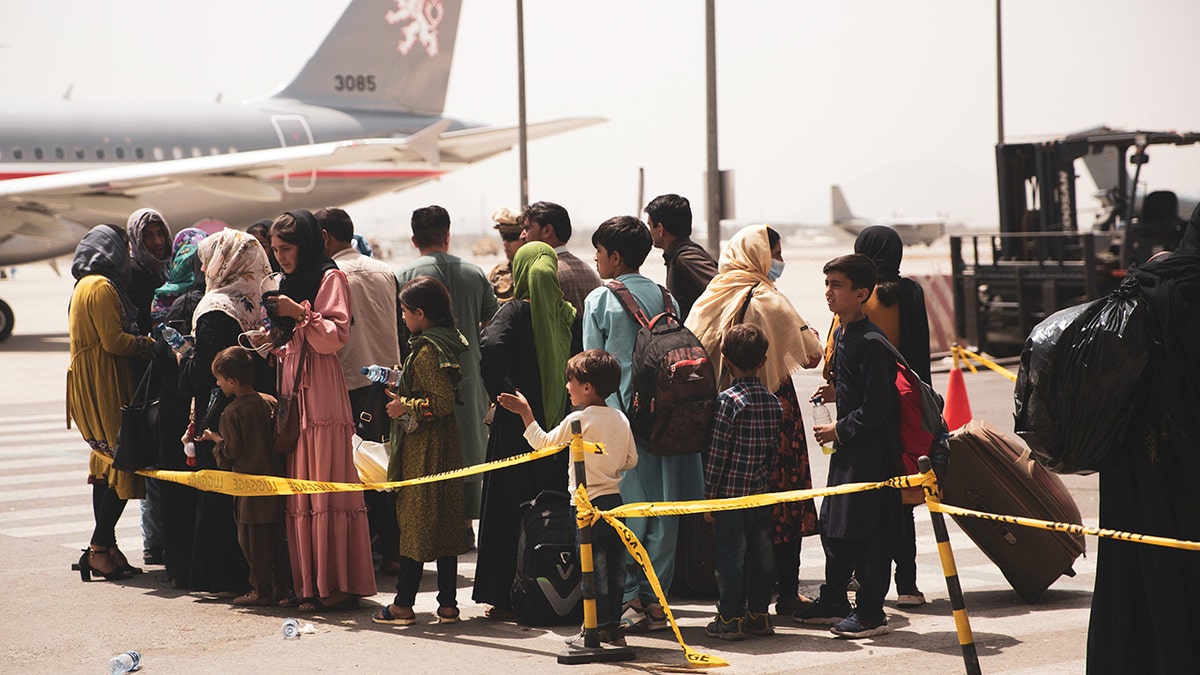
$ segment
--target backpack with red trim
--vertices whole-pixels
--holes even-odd
[[[660,286],[664,300],[664,312],[649,320],[626,286],[617,280],[606,284],[640,328],[635,340],[631,366],[631,401],[621,401],[636,440],[642,443],[647,451],[658,456],[676,456],[701,452],[707,445],[716,404],[717,384],[715,368],[702,344],[675,313],[669,292]]]

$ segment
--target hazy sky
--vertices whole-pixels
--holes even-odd
[[[860,0],[838,2],[717,0],[721,167],[736,170],[738,222],[828,222],[830,183],[840,183],[856,213],[871,216],[945,214],[972,227],[994,227],[995,57],[993,2]],[[668,191],[690,196],[699,214],[704,162],[703,3],[698,0],[525,0],[529,120],[581,115],[607,117],[604,124],[530,144],[530,197],[561,202],[581,228],[635,208],[638,167],[645,167],[647,198]],[[296,74],[346,5],[332,0],[212,0],[202,3],[73,0],[45,3],[7,1],[0,26],[0,70],[5,97],[57,99],[73,83],[73,100],[213,100],[219,92],[228,104],[266,94]],[[1009,138],[1062,133],[1104,123],[1127,127],[1200,130],[1200,43],[1193,34],[1200,21],[1200,3],[1193,0],[1009,0],[1004,6],[1006,130]],[[516,122],[515,0],[464,0],[446,114],[484,123]],[[349,209],[367,229],[405,223],[414,207],[441,202],[466,230],[485,220],[494,207],[519,201],[516,151],[418,188]],[[1187,153],[1158,152],[1144,171],[1151,186],[1200,191],[1200,148]]]

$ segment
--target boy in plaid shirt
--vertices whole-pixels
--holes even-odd
[[[724,334],[721,350],[734,378],[730,387],[719,394],[704,468],[706,500],[768,493],[783,412],[778,399],[762,385],[756,374],[765,361],[768,341],[762,331],[752,322],[733,326]],[[742,640],[746,634],[769,635],[775,633],[767,615],[774,585],[774,557],[770,529],[773,506],[765,506],[705,514],[706,520],[715,525],[717,552],[715,576],[718,588],[718,614],[705,630],[709,636],[730,640]]]

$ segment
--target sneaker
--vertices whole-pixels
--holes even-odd
[[[602,644],[607,644],[616,647],[626,647],[627,643],[625,639],[623,630],[618,626],[597,629],[599,639]],[[584,632],[584,628],[581,627],[580,632],[564,641],[568,646],[581,647],[585,647]]]
[[[655,602],[647,605],[644,612],[647,620],[646,624],[649,631],[663,630],[668,628],[668,622],[666,614],[661,604]]]
[[[874,624],[861,620],[856,611],[830,628],[831,632],[838,636],[853,639],[859,639],[881,635],[891,632],[885,617],[882,623]]]
[[[907,593],[898,593],[896,606],[900,608],[915,608],[926,604],[926,600],[923,594],[919,590],[915,590]]]
[[[818,596],[817,600],[799,609],[792,615],[794,620],[803,624],[832,626],[840,622],[851,614],[853,610],[848,600],[842,599],[836,602]]]
[[[734,641],[742,640],[746,637],[742,627],[743,620],[742,616],[727,620],[718,614],[706,627],[706,634],[711,637],[725,640]]]
[[[771,623],[767,612],[760,613],[748,612],[742,620],[742,627],[744,632],[752,635],[763,636],[774,635],[775,631]]]
[[[625,633],[640,633],[649,631],[649,620],[642,608],[635,600],[625,604],[623,612],[620,619],[620,625]]]

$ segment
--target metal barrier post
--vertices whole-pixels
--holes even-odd
[[[582,578],[582,591],[584,612],[583,645],[570,644],[557,658],[558,663],[569,665],[588,663],[626,661],[634,658],[634,651],[628,647],[603,647],[600,642],[596,604],[596,591],[592,547],[591,525],[579,527],[579,555]],[[580,420],[573,420],[571,430],[573,435],[570,447],[575,476],[586,495],[586,476],[583,441]]]
[[[929,509],[942,566],[952,606],[953,616],[966,670],[969,675],[981,675],[981,669],[970,625],[951,547],[943,515],[937,511]],[[939,503],[939,493],[936,476],[932,471],[932,466],[929,457],[923,456],[918,459],[918,467],[921,472],[932,478],[923,484],[926,502]]]

